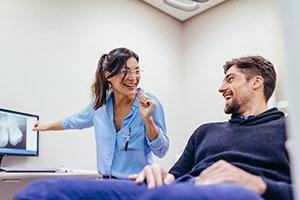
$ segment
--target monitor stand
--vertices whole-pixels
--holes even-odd
[[[0,171],[4,171],[3,170],[1,166],[2,161],[3,157],[4,157],[8,156],[4,154],[5,155],[0,155]]]

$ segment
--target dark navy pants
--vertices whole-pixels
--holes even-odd
[[[76,178],[67,177],[65,178],[54,178],[37,180],[29,185],[17,195],[15,196],[14,200],[118,200],[151,200],[149,199],[158,200],[162,199],[183,200],[232,200],[263,200],[263,198],[251,191],[241,186],[234,184],[218,184],[202,186],[195,186],[193,181],[177,182],[170,185],[166,185],[149,190],[147,188],[146,183],[139,185],[135,184],[135,182],[130,180],[104,179],[98,179]]]

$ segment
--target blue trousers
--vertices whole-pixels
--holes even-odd
[[[146,183],[139,185],[135,184],[135,182],[130,180],[102,179],[75,178],[67,177],[65,178],[55,178],[38,180],[30,184],[17,195],[13,198],[15,200],[90,200],[152,200],[169,199],[176,200],[195,200],[193,199],[202,200],[263,200],[263,198],[251,191],[241,186],[234,184],[219,184],[200,186],[195,186],[193,181],[180,182],[174,183],[170,185],[166,185],[149,190],[147,188]]]

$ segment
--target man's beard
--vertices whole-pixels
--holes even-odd
[[[225,104],[224,112],[227,114],[237,113],[240,108],[240,106],[237,100],[232,99],[232,100],[231,104],[230,104],[226,106]]]

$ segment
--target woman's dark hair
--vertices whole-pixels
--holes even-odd
[[[276,82],[276,73],[273,65],[271,62],[260,56],[244,56],[246,57],[237,58],[230,60],[232,61],[227,61],[223,67],[225,75],[229,69],[233,66],[237,66],[242,73],[245,74],[246,80],[248,81],[255,76],[260,76],[263,78],[264,82],[264,94],[266,102],[267,102],[272,95],[275,88]]]
[[[107,92],[109,92],[111,88],[111,84],[110,83],[107,79],[111,78],[117,75],[123,67],[127,67],[126,62],[129,58],[134,57],[139,63],[139,58],[137,54],[130,50],[126,48],[117,48],[106,54],[102,55],[98,63],[97,72],[96,70],[95,76],[95,80],[92,86],[91,85],[92,93],[92,94],[95,99],[93,106],[93,109],[97,110],[97,109],[106,104],[106,98]],[[107,77],[105,77],[105,72],[110,72],[110,75]],[[127,74],[125,72],[125,74],[121,82],[123,82],[123,81]]]

